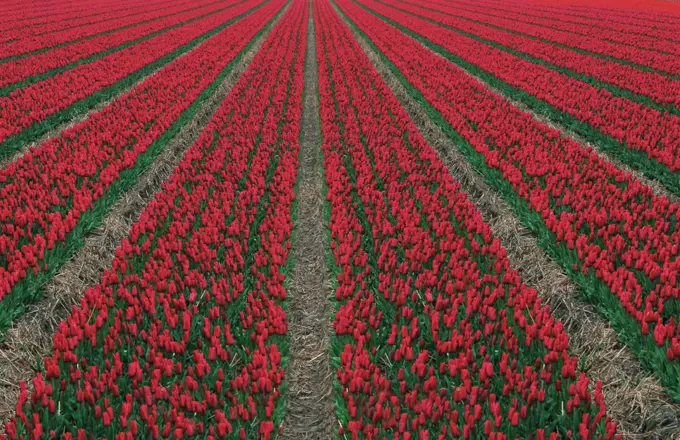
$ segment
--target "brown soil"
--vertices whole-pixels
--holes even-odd
[[[334,372],[330,364],[330,343],[332,332],[332,304],[329,298],[332,294],[331,275],[325,260],[325,253],[328,248],[324,210],[323,179],[316,51],[313,16],[310,12],[307,40],[307,47],[302,125],[303,134],[300,155],[300,166],[296,191],[296,214],[294,239],[291,251],[294,265],[288,281],[289,303],[287,311],[289,322],[288,332],[290,339],[290,362],[286,372],[289,387],[286,399],[287,409],[281,438],[286,439],[329,439],[337,429],[334,412],[334,396],[332,386]]]

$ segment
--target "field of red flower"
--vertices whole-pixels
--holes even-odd
[[[50,3],[10,0],[0,5],[0,379],[11,406],[0,399],[1,439],[286,438],[390,439],[680,439],[680,14],[667,10],[509,0],[121,0],[56,0]],[[116,243],[96,256],[102,268],[78,290],[67,287],[71,261],[88,261],[87,241],[99,235]],[[501,233],[485,199],[493,197],[530,240]],[[574,287],[558,301],[530,275],[554,264],[556,282]],[[312,248],[299,239],[315,221],[323,235]],[[581,309],[593,319],[575,323],[559,304]],[[304,313],[310,302],[327,303],[330,317]],[[124,210],[130,226],[115,234],[107,227]],[[301,404],[327,427],[314,426],[293,406]],[[518,264],[523,254],[539,255],[535,269]],[[328,275],[319,281],[313,259],[326,262]],[[49,349],[27,339],[26,333],[50,339]],[[606,352],[600,327],[613,333]],[[322,358],[330,373],[312,371]],[[134,196],[147,201],[134,209]]]
[[[680,244],[676,224],[680,214],[678,204],[653,194],[651,189],[587,149],[530,116],[467,75],[463,69],[414,44],[410,37],[382,21],[352,0],[340,0],[340,6],[401,74],[404,81],[428,102],[432,111],[460,142],[461,147],[486,177],[515,207],[519,215],[544,241],[546,248],[583,287],[583,291],[621,331],[624,338],[676,396],[680,397],[680,367],[675,360],[680,353],[677,318],[679,293],[676,279]],[[442,34],[431,34],[433,39]]]

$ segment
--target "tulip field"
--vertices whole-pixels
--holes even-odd
[[[491,439],[680,439],[680,7],[664,0],[634,3],[534,0],[6,0],[0,8],[0,439]]]

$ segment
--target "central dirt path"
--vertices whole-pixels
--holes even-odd
[[[286,419],[283,424],[283,439],[330,439],[335,431],[332,381],[334,374],[329,360],[331,333],[332,305],[329,297],[332,293],[331,281],[332,277],[325,260],[325,251],[328,247],[324,211],[322,159],[315,32],[311,2],[307,36],[307,46],[302,123],[302,139],[299,157],[300,165],[296,191],[295,231],[291,251],[294,264],[288,284],[289,300],[288,310],[290,346],[290,363],[287,370],[288,388]]]

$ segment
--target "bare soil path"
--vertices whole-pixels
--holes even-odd
[[[305,70],[305,84],[303,101],[302,140],[299,158],[300,164],[296,192],[296,210],[294,218],[295,229],[291,253],[294,263],[288,283],[289,305],[287,311],[289,321],[290,361],[287,371],[288,389],[286,418],[283,424],[283,439],[299,440],[310,439],[328,440],[337,429],[334,411],[334,396],[332,386],[334,374],[330,364],[330,344],[332,332],[332,304],[329,297],[332,293],[332,276],[326,262],[327,239],[324,209],[323,189],[324,185],[318,88],[318,75],[314,21],[310,3],[310,21],[307,32],[307,54]]]

